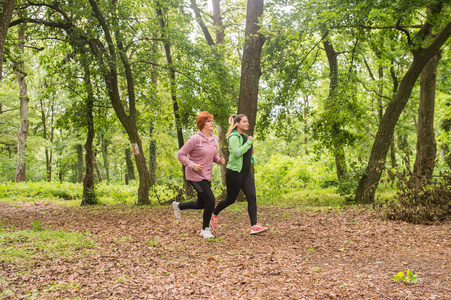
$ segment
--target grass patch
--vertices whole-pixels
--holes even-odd
[[[10,263],[32,264],[39,260],[40,262],[44,258],[48,259],[59,258],[70,258],[81,255],[88,254],[96,244],[88,234],[77,232],[67,232],[63,230],[53,230],[43,229],[41,222],[35,221],[31,230],[17,230],[0,228],[0,261]]]

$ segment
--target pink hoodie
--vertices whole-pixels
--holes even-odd
[[[211,181],[212,177],[212,172],[213,162],[219,164],[220,158],[218,155],[218,143],[217,138],[213,133],[208,140],[200,130],[196,134],[192,135],[179,151],[177,157],[181,163],[185,166],[185,176],[188,181],[200,181],[204,180]],[[197,164],[203,164],[202,171],[196,172],[192,168]]]

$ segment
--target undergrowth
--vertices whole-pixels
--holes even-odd
[[[398,192],[394,201],[388,203],[386,213],[389,219],[396,220],[401,220],[416,224],[434,224],[444,220],[451,216],[451,172],[442,173],[429,180],[425,178],[418,178],[404,172],[396,172],[388,171],[391,180],[397,184]]]

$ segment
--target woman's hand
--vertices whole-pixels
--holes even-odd
[[[196,164],[195,166],[194,164],[193,170],[196,172],[200,172],[202,170],[203,166],[203,164]]]
[[[225,165],[225,160],[222,156],[219,161],[220,166],[221,165]]]

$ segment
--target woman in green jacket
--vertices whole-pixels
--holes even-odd
[[[251,170],[251,165],[255,163],[253,155],[253,145],[254,138],[243,133],[248,130],[249,126],[248,118],[243,114],[238,115],[232,115],[229,119],[230,126],[227,135],[228,146],[230,154],[226,172],[226,176],[227,194],[226,198],[220,201],[215,208],[211,220],[211,225],[216,229],[218,225],[218,214],[224,209],[235,202],[241,188],[246,196],[248,204],[248,209],[251,225],[251,230],[250,234],[254,235],[268,230],[268,228],[257,224],[257,209],[255,183],[254,176]]]

